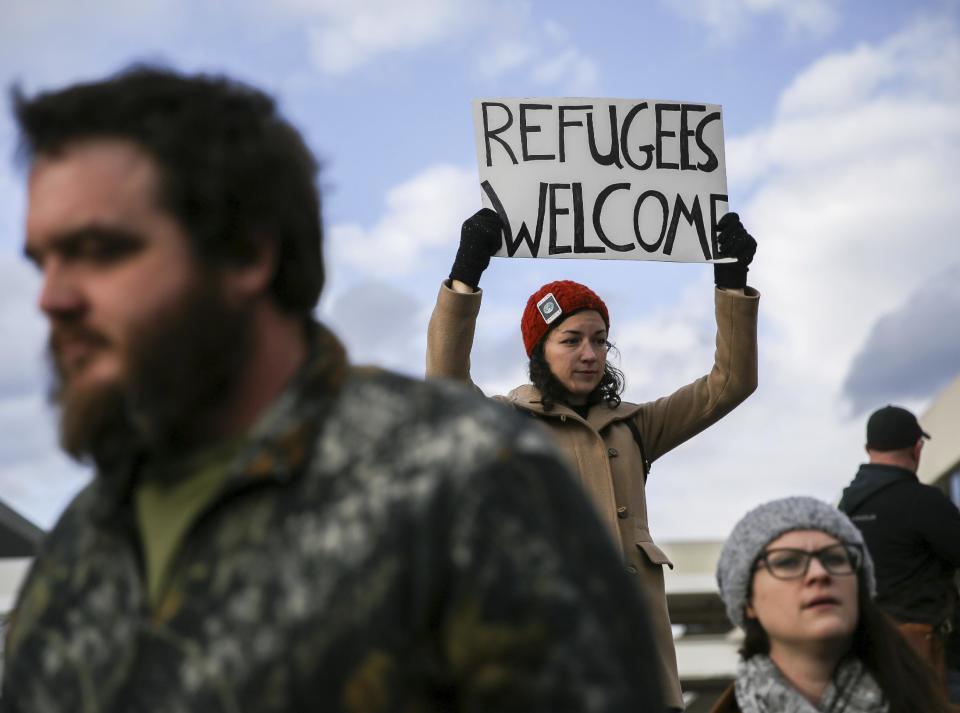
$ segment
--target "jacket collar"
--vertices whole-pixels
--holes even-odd
[[[912,471],[896,466],[866,463],[861,465],[854,479],[843,491],[839,505],[840,509],[849,514],[854,513],[871,498],[878,493],[897,483],[910,482],[918,482],[917,476]]]
[[[240,482],[267,478],[283,482],[299,472],[307,461],[310,451],[335,399],[347,377],[348,365],[344,348],[334,335],[322,325],[314,324],[310,354],[301,370],[252,428],[240,455],[231,468],[227,478],[228,482]]]
[[[857,479],[863,478],[870,479],[899,479],[903,478],[916,481],[918,480],[916,473],[908,469],[898,466],[882,464],[864,463],[860,467],[856,475]]]
[[[309,328],[310,343],[308,357],[296,375],[251,428],[236,458],[230,466],[225,480],[224,491],[230,492],[249,483],[266,480],[281,482],[288,480],[301,472],[308,461],[313,445],[337,395],[347,378],[349,367],[344,347],[328,329],[319,323],[312,323]],[[94,516],[99,519],[111,517],[129,501],[144,454],[133,451],[127,458],[98,473],[94,482]]]
[[[583,419],[571,408],[563,404],[556,404],[549,412],[543,409],[542,396],[538,389],[530,383],[511,390],[506,397],[510,404],[519,409],[527,411],[543,418],[572,419],[584,424],[598,432],[602,430],[613,422],[623,420],[636,414],[640,409],[640,405],[623,402],[615,408],[609,408],[605,403],[597,404],[590,408],[587,419]]]

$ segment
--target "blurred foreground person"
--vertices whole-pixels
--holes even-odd
[[[747,513],[736,526],[722,549],[717,568],[718,586],[730,620],[745,631],[745,638],[735,682],[714,706],[713,713],[936,713],[950,710],[929,669],[906,644],[890,620],[874,603],[874,566],[859,531],[843,513],[825,503],[809,497],[792,497],[768,502]]]
[[[861,531],[875,563],[877,572],[877,604],[896,621],[901,632],[921,656],[928,662],[945,685],[945,643],[957,605],[957,590],[954,578],[960,563],[960,511],[940,489],[920,482],[916,474],[925,440],[931,437],[922,430],[914,414],[901,407],[889,405],[875,411],[867,421],[866,450],[869,462],[861,465],[854,479],[844,490],[839,506]]]
[[[658,658],[656,664],[667,704],[675,711],[684,707],[666,599],[663,566],[673,566],[654,541],[648,520],[645,486],[652,462],[715,423],[746,399],[757,386],[757,320],[759,293],[746,284],[748,270],[757,245],[733,212],[720,219],[718,241],[721,256],[738,258],[736,262],[716,265],[714,298],[717,331],[714,363],[709,373],[667,396],[642,404],[623,402],[624,375],[607,360],[612,319],[602,298],[585,285],[566,280],[546,284],[528,298],[520,323],[531,382],[495,398],[544,425],[561,448],[619,547],[628,571],[649,602]],[[480,277],[501,244],[503,225],[495,211],[483,209],[463,223],[459,248],[448,280],[441,285],[428,333],[427,375],[470,382],[470,356],[482,295],[478,287]]]
[[[269,96],[227,79],[138,68],[104,81],[14,101],[25,153],[30,163],[26,253],[42,274],[41,308],[48,319],[62,445],[72,456],[97,466],[94,481],[73,501],[49,535],[25,582],[8,629],[2,711],[218,711],[657,711],[660,702],[642,610],[601,525],[543,436],[520,419],[454,385],[426,385],[380,371],[351,369],[337,339],[311,316],[322,287],[321,231],[315,160],[297,132],[279,116]]]

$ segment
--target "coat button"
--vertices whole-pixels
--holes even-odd
[[[617,457],[618,455],[618,451],[616,448],[610,447],[607,450],[609,456],[612,457]]]
[[[624,506],[618,506],[617,509],[617,514],[618,518],[623,519],[627,518],[628,514],[628,509]]]
[[[560,418],[561,422],[566,422],[567,418],[566,415],[561,415]]]
[[[631,574],[638,574],[638,570],[635,566],[631,565],[630,565],[626,567],[626,571]]]

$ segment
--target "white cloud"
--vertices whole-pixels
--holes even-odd
[[[480,64],[480,74],[489,79],[494,79],[535,59],[536,52],[528,43],[519,39],[507,39],[499,42],[493,47],[491,52],[487,53]]]
[[[881,48],[867,45],[862,45],[847,54],[830,56],[820,60],[793,81],[780,96],[779,110],[782,115],[805,112],[820,113],[830,109],[837,110],[856,106],[873,95],[879,85],[896,75],[898,69],[895,58]]]
[[[527,72],[532,82],[569,94],[592,94],[599,89],[600,72],[595,62],[571,40],[568,32],[556,21],[534,22],[531,4],[488,0],[414,0],[400,4],[386,0],[281,0],[280,7],[304,21],[312,64],[324,75],[341,76],[390,55],[414,52],[448,42],[469,43],[478,75],[493,81],[508,72]]]
[[[4,347],[0,355],[0,397],[16,394],[30,393],[41,390],[45,376],[44,349],[46,334],[46,325],[35,307],[33,298],[37,294],[39,281],[32,268],[28,267],[24,260],[0,253],[0,334],[4,335]]]
[[[712,289],[705,279],[698,280],[682,292],[675,302],[624,322],[618,317],[616,325],[612,325],[612,339],[621,355],[627,380],[626,398],[633,401],[644,401],[664,395],[663,390],[672,386],[679,387],[701,376],[713,361],[715,329],[713,321]],[[608,299],[610,312],[617,314],[630,314],[632,310],[628,299]]]
[[[760,16],[772,16],[782,23],[789,36],[809,35],[825,35],[836,27],[839,19],[836,7],[840,0],[804,0],[800,2],[793,0],[691,0],[687,2],[673,2],[669,0],[661,0],[666,6],[691,20],[702,23],[709,28],[712,37],[728,41],[744,33],[746,28]]]
[[[540,84],[562,85],[568,94],[585,96],[598,93],[600,82],[600,70],[596,63],[573,43],[566,29],[556,21],[548,20],[542,24],[542,31],[546,44],[539,58],[534,61],[531,74],[533,81]]]
[[[733,184],[746,184],[790,171],[814,172],[822,170],[825,165],[844,165],[848,162],[858,162],[870,154],[884,160],[890,157],[915,155],[952,142],[960,129],[956,124],[955,103],[941,99],[912,100],[908,97],[887,96],[869,98],[852,106],[831,109],[825,102],[823,110],[805,115],[780,114],[774,124],[767,129],[746,136],[733,138],[727,142],[728,179]]]
[[[930,47],[954,57],[960,44],[957,28],[949,23],[919,23],[882,43],[823,58],[797,77],[782,93],[779,113],[771,125],[726,143],[732,195],[749,194],[749,199],[733,205],[760,243],[750,282],[761,290],[761,366],[759,391],[732,414],[655,467],[651,482],[651,516],[655,534],[668,538],[722,535],[747,508],[771,497],[804,493],[834,501],[862,458],[863,422],[852,417],[843,386],[853,362],[883,316],[900,307],[910,294],[941,276],[944,268],[960,259],[954,229],[960,220],[960,180],[955,169],[960,163],[960,78],[929,69]],[[704,327],[681,301],[665,333],[680,359],[687,348],[699,363],[705,356],[694,336]],[[930,350],[943,352],[942,340],[885,340],[885,348],[900,349],[922,363]],[[913,335],[951,328],[942,314],[926,311],[912,314],[914,320],[931,320],[927,325],[914,324]],[[914,390],[907,405],[920,410],[932,395]],[[635,328],[645,331],[657,328],[661,315]],[[839,90],[852,84],[858,88],[848,94]]]
[[[401,4],[387,0],[277,0],[267,5],[250,0],[237,0],[221,27],[224,34],[255,27],[258,43],[280,42],[305,55],[295,71],[288,69],[279,80],[258,62],[247,63],[250,52],[236,58],[251,76],[271,85],[309,84],[311,73],[340,79],[365,68],[400,58],[422,58],[423,51],[451,50],[450,56],[464,55],[476,74],[493,82],[511,72],[526,74],[533,83],[547,85],[553,93],[580,94],[596,92],[600,74],[594,61],[570,39],[569,35],[557,22],[535,20],[532,2],[511,0],[410,0]],[[147,0],[133,4],[111,0],[80,9],[66,0],[53,0],[41,3],[8,2],[0,29],[0,64],[10,73],[27,76],[40,86],[63,83],[125,65],[135,58],[164,62],[174,37],[180,42],[175,58],[190,65],[216,70],[223,65],[216,32],[206,33],[205,27],[217,27],[218,5],[188,3],[184,0]],[[73,46],[73,37],[87,35],[102,38],[95,46]],[[44,41],[58,45],[59,51],[37,54],[34,47]],[[64,43],[59,35],[70,26],[70,40]]]
[[[837,0],[807,0],[803,2],[797,2],[790,0],[746,0],[745,4],[752,10],[756,12],[770,12],[781,15],[789,31],[793,33],[808,33],[816,35],[825,34],[834,29],[838,23]]]
[[[782,118],[792,114],[822,114],[826,112],[854,109],[865,102],[876,101],[888,96],[897,99],[900,103],[917,102],[921,105],[928,102],[960,97],[960,74],[955,70],[960,64],[960,47],[957,42],[953,23],[921,19],[901,33],[878,45],[863,44],[848,53],[825,57],[814,64],[792,82],[781,95],[778,110]]]
[[[601,72],[597,63],[573,41],[568,31],[559,23],[549,19],[535,23],[525,13],[515,11],[509,22],[502,22],[497,25],[492,50],[483,52],[478,58],[480,74],[490,80],[495,80],[508,72],[525,72],[533,84],[551,88],[569,96],[590,96],[599,94],[601,90]]]
[[[401,276],[419,266],[425,253],[441,248],[448,252],[457,242],[462,221],[479,207],[479,192],[475,170],[446,165],[438,165],[426,169],[412,178],[388,191],[384,213],[375,225],[369,228],[354,224],[336,225],[331,228],[329,245],[335,261],[341,260],[372,275]]]
[[[724,538],[738,519],[750,508],[770,499],[792,495],[809,495],[834,503],[863,458],[863,422],[845,419],[845,412],[834,403],[831,390],[814,381],[806,383],[788,378],[771,359],[762,356],[770,342],[761,340],[760,384],[756,393],[719,422],[654,464],[648,483],[648,498],[653,537],[665,540]]]
[[[344,342],[352,362],[363,364],[374,363],[378,366],[415,376],[423,376],[426,334],[421,324],[426,318],[424,307],[407,288],[385,280],[368,280],[355,283],[333,299],[325,321]]]
[[[795,101],[797,87],[805,87],[804,115],[782,110],[772,126],[727,143],[734,194],[738,183],[751,182],[759,186],[744,211],[761,242],[757,271],[764,290],[770,317],[796,367],[823,372],[832,379],[841,374],[876,318],[899,304],[905,296],[959,255],[950,229],[960,218],[955,198],[960,184],[955,168],[960,160],[960,92],[924,71],[929,46],[936,43],[949,56],[960,44],[956,28],[924,24],[920,33],[915,26],[867,52],[876,57],[874,75],[860,73],[862,84],[874,89],[855,104],[836,104],[834,86],[824,85],[825,100],[819,110],[810,76],[819,76],[824,65],[862,67],[863,48],[819,61],[785,90],[783,106]],[[753,165],[734,164],[741,149],[750,157],[761,159]],[[897,66],[897,77],[912,77],[910,82],[891,81],[890,66]],[[830,359],[823,359],[823,348],[829,344]],[[923,75],[931,78],[925,84],[913,80]]]
[[[42,528],[50,528],[64,507],[89,480],[89,472],[68,459],[57,447],[53,418],[43,406],[42,399],[12,402],[5,399],[0,401],[0,424],[9,431],[9,439],[4,439],[0,446],[5,449],[15,441],[29,443],[29,450],[20,444],[21,455],[14,459],[7,459],[0,463],[0,491],[5,502]]]
[[[575,47],[571,47],[555,55],[543,59],[532,68],[531,76],[535,83],[546,85],[562,85],[567,93],[575,95],[589,95],[597,93],[600,81],[600,71],[595,62]]]
[[[313,23],[307,30],[311,56],[318,69],[327,74],[341,75],[386,53],[416,49],[433,44],[458,33],[480,14],[478,5],[464,0],[411,0],[401,3],[384,0],[324,0],[317,2],[302,2],[298,0],[283,0],[286,4],[313,18]]]
[[[943,151],[955,151],[958,134],[957,109],[960,104],[960,73],[946,68],[960,66],[960,42],[954,22],[921,20],[879,45],[862,44],[849,52],[823,57],[794,79],[781,94],[774,123],[768,128],[728,141],[728,175],[732,183],[746,183],[769,177],[771,173],[800,170],[806,173],[822,170],[825,165],[857,164],[870,154],[884,160],[915,156],[925,158]]]

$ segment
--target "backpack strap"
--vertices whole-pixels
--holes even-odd
[[[636,424],[632,418],[630,418],[625,420],[626,425],[628,426],[639,449],[642,461],[644,473],[644,483],[646,483],[647,478],[651,470],[651,462],[647,457],[642,438]]]

